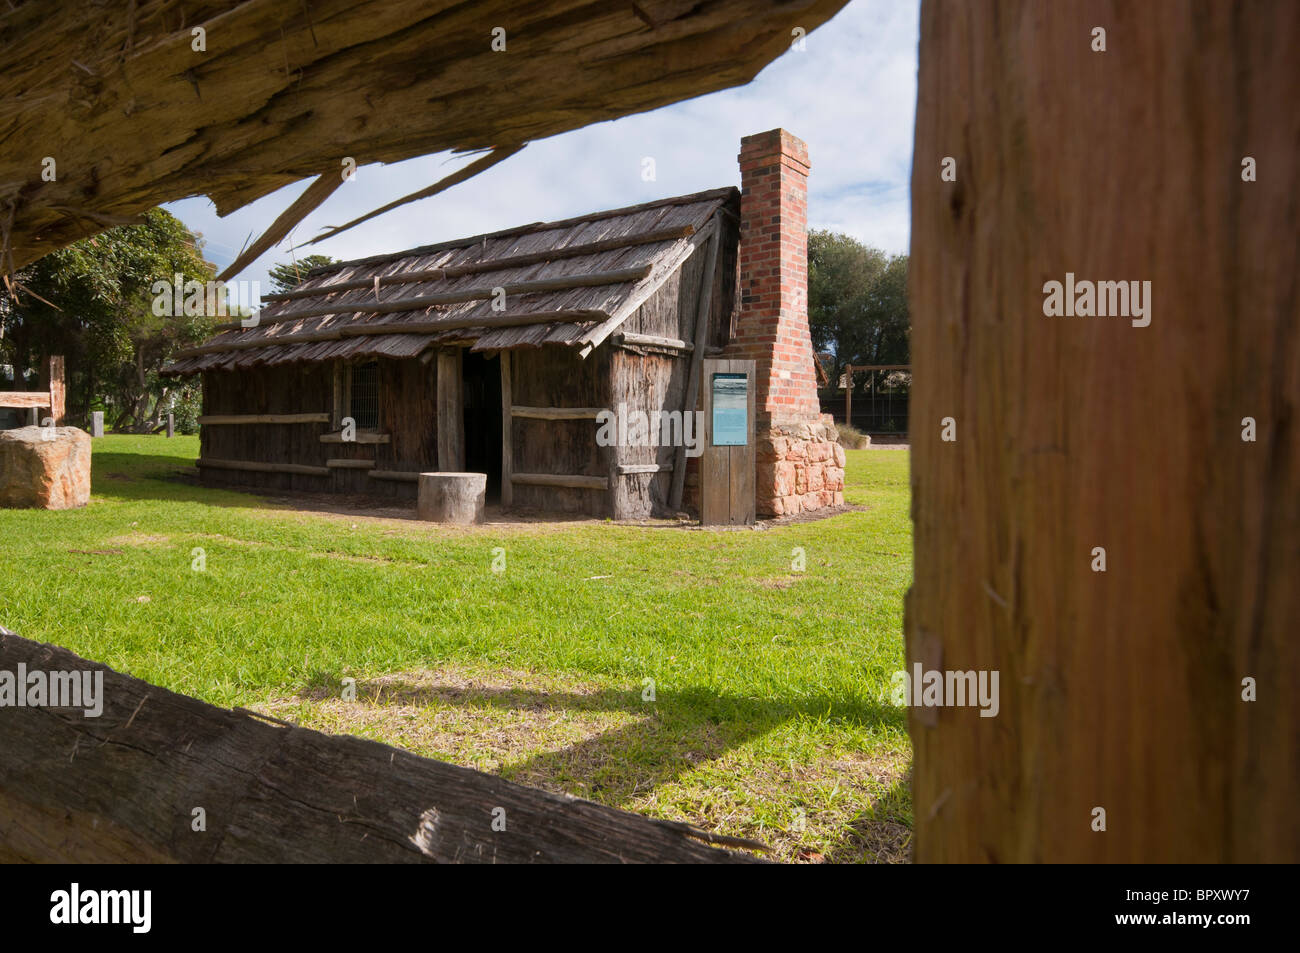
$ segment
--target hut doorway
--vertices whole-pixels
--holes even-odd
[[[467,472],[487,473],[487,502],[499,503],[502,462],[502,410],[500,360],[464,349],[462,367],[463,377],[465,468]]]

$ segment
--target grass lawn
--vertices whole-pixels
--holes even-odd
[[[906,859],[910,849],[911,804],[905,712],[879,700],[902,661],[902,604],[912,565],[907,451],[849,451],[847,499],[867,509],[765,530],[702,531],[677,527],[550,523],[450,529],[410,521],[327,515],[269,506],[251,494],[204,489],[192,483],[198,438],[109,436],[95,442],[92,503],[81,511],[0,511],[0,623],[31,639],[52,642],[146,680],[221,705],[254,707],[320,730],[352,732],[535,785],[769,844],[780,860],[874,861]],[[344,678],[356,679],[356,701],[341,698]],[[804,571],[792,566],[801,548]]]

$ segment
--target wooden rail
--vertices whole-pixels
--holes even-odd
[[[199,458],[195,464],[201,468],[219,469],[254,472],[282,473],[318,476],[329,476],[331,472],[328,467],[286,463],[272,463],[257,461],[244,461],[209,458]]]
[[[352,441],[343,441],[341,430],[320,435],[319,439],[321,443],[333,444],[346,442],[369,445],[374,444],[388,444],[391,440],[391,435],[387,433],[380,433],[360,431],[356,432]]]
[[[33,391],[29,392],[11,391],[1,391],[0,396],[0,407],[13,408],[42,408],[51,406],[51,394],[47,391]]]
[[[574,488],[598,490],[609,490],[609,478],[583,475],[526,473],[514,473],[511,479],[514,484]]]
[[[400,471],[378,470],[370,470],[367,474],[370,478],[385,480],[417,483],[418,482],[421,471]]]
[[[680,339],[630,332],[624,332],[615,336],[616,342],[627,346],[640,347],[652,347],[688,353],[694,352],[694,344]]]
[[[512,417],[553,420],[595,419],[603,412],[604,408],[511,406],[510,411]]]
[[[329,423],[332,416],[327,412],[322,413],[270,414],[214,415],[203,415],[198,418],[199,425],[237,425],[284,424]]]

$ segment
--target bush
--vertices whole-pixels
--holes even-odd
[[[865,449],[870,447],[871,443],[870,436],[846,424],[836,424],[839,436],[839,444],[846,449]]]

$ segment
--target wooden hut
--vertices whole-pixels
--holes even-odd
[[[638,519],[681,509],[685,467],[681,446],[602,446],[596,438],[599,411],[683,412],[695,407],[699,362],[709,349],[720,349],[732,338],[736,299],[740,192],[725,188],[549,223],[535,224],[316,269],[291,291],[268,296],[255,328],[229,324],[203,345],[178,353],[164,373],[203,376],[200,471],[204,482],[280,491],[328,491],[414,500],[420,471],[471,471],[489,474],[488,497],[504,506]]]

